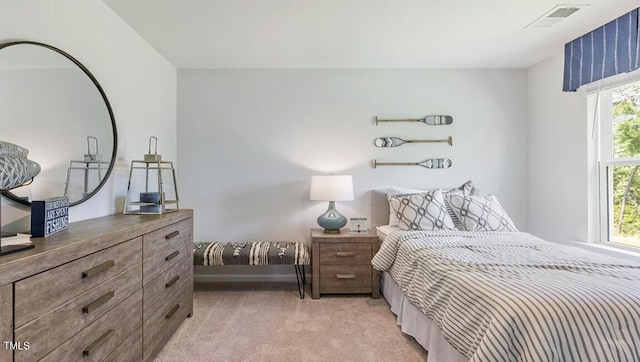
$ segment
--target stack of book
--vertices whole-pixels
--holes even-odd
[[[0,241],[0,247],[11,245],[31,244],[31,235],[24,233],[7,233],[3,232]]]

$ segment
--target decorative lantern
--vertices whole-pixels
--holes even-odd
[[[109,167],[110,162],[102,161],[102,156],[99,152],[98,147],[98,138],[91,136],[87,136],[87,154],[84,154],[83,160],[72,160],[69,165],[65,185],[64,196],[72,200],[78,200],[85,197],[94,190],[100,183]],[[82,194],[78,195],[77,187],[73,187],[78,184],[82,184]],[[95,153],[92,153],[91,144],[92,139],[94,141]]]
[[[162,161],[162,157],[157,152],[157,138],[153,135],[149,140],[149,153],[144,155],[143,160],[133,160],[131,163],[127,193],[124,208],[124,214],[161,214],[178,210],[178,196],[175,172],[172,162],[168,161]],[[152,142],[154,146],[152,154]]]

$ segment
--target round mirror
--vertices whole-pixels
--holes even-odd
[[[87,68],[69,54],[50,45],[27,41],[0,44],[0,122],[2,129],[0,140],[16,144],[29,150],[29,158],[41,165],[41,171],[30,184],[2,193],[9,198],[24,205],[30,205],[32,200],[42,200],[53,197],[67,196],[72,207],[92,197],[106,182],[115,162],[117,139],[116,125],[110,104],[101,86]]]

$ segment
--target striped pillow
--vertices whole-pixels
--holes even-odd
[[[425,193],[436,190],[440,190],[444,196],[453,194],[465,196],[471,195],[475,195],[477,191],[472,181],[468,180],[460,186],[455,188],[449,188],[427,189],[421,190],[387,185],[387,199],[395,195],[404,195],[421,193]],[[464,230],[462,225],[450,207],[445,198],[445,205],[448,213],[454,224],[455,228],[460,230]],[[390,204],[389,226],[398,226],[398,218],[391,207]]]
[[[440,190],[434,190],[423,193],[389,196],[390,212],[394,214],[398,221],[397,226],[403,230],[441,230],[439,229],[452,230],[455,228],[452,220],[448,213],[444,203],[443,195]]]
[[[495,196],[490,194],[484,197],[478,196],[462,196],[453,194],[445,196],[446,201],[459,220],[464,230],[471,231],[518,231],[514,224],[500,204]]]

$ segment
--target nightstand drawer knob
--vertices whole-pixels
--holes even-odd
[[[336,274],[336,278],[339,279],[356,279],[356,275],[354,274]]]
[[[356,254],[356,252],[336,252],[336,257],[348,257],[355,256]]]

